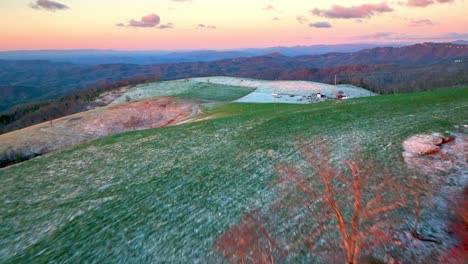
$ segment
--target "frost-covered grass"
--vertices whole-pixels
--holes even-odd
[[[182,97],[198,99],[214,101],[232,101],[240,98],[256,90],[252,88],[227,85],[211,84],[205,83],[201,83],[193,86],[195,87],[189,91],[181,93],[176,96]]]
[[[315,135],[328,137],[335,142],[335,156],[346,156],[350,146],[361,145],[366,155],[372,155],[379,161],[390,166],[401,166],[401,142],[406,138],[417,133],[453,130],[468,123],[468,88],[400,95],[373,97],[308,105],[226,103],[207,107],[199,121],[178,126],[124,133],[85,143],[73,148],[41,157],[0,171],[0,262],[107,262],[116,263],[141,262],[204,263],[209,262],[213,241],[250,210],[267,206],[272,198],[270,184],[275,178],[274,166],[279,162],[294,163],[299,160],[295,145],[298,140],[312,140]]]
[[[118,103],[122,103],[129,100],[140,100],[148,98],[167,96],[177,96],[203,100],[220,101],[232,101],[240,98],[250,93],[255,90],[254,88],[203,82],[196,82],[189,80],[178,80],[176,81],[157,82],[153,83],[139,85],[124,94],[119,98],[113,102],[114,104]]]

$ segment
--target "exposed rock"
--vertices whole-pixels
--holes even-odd
[[[452,141],[456,138],[451,135],[447,133],[434,133],[433,136],[437,137],[441,139],[442,139],[442,143],[440,144],[444,144]]]
[[[404,148],[406,152],[409,152],[417,154],[426,155],[437,154],[440,150],[439,146],[443,144],[443,139],[437,136],[431,135],[417,135],[410,138],[403,143]]]
[[[439,135],[441,134],[426,135],[422,134],[411,137],[403,142],[404,149],[403,156],[405,161],[409,167],[421,173],[426,174],[437,172],[444,172],[446,173],[457,168],[467,168],[468,136],[463,134],[455,135]]]
[[[429,155],[438,154],[440,152],[440,148],[438,146],[434,146],[436,147],[429,148],[425,151],[424,151],[420,154],[425,155]]]

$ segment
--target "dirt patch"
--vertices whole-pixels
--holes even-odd
[[[83,121],[81,125],[82,127],[80,132],[87,134],[102,136],[130,130],[138,130],[166,126],[170,125],[190,116],[192,112],[192,106],[196,103],[178,100],[168,97],[155,100],[150,99],[141,101],[134,101],[117,105],[113,105]]]
[[[185,120],[193,115],[193,109],[199,102],[192,100],[183,100],[172,97],[164,97],[156,99],[149,99],[141,101],[135,101],[99,108],[58,119],[9,133],[0,135],[0,164],[8,165],[15,162],[32,158],[46,153],[78,144],[84,141],[117,133],[127,131],[161,127],[177,124],[179,122]]]
[[[405,161],[409,167],[423,174],[438,173],[442,172],[447,173],[455,169],[467,167],[468,140],[468,136],[463,134],[456,134],[446,135],[437,133],[432,135],[424,134],[416,135],[404,141],[403,144],[404,149],[403,156]]]
[[[93,103],[99,104],[108,105],[115,101],[116,99],[120,97],[134,87],[135,86],[125,86],[127,87],[122,87],[118,89],[113,90],[102,93]]]

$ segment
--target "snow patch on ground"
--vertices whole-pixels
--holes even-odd
[[[255,91],[235,101],[238,102],[261,103],[310,103],[306,100],[302,100],[304,96],[312,95],[315,100],[315,94],[319,92],[327,96],[327,98],[335,98],[334,92],[335,88],[334,85],[307,81],[272,81],[243,78],[229,77],[217,76],[219,77],[209,77],[193,78],[189,80],[192,82],[205,82],[228,85],[256,88]],[[336,91],[343,91],[348,98],[354,98],[371,96],[375,96],[376,94],[365,89],[350,85],[337,85]],[[278,93],[279,97],[271,96]]]

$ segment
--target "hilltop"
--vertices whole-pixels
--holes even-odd
[[[266,231],[281,242],[300,241],[302,221],[302,214],[295,214],[290,218],[276,210],[278,194],[273,187],[278,178],[276,167],[280,164],[303,165],[298,149],[299,142],[304,141],[315,145],[314,136],[326,137],[333,143],[332,160],[338,161],[344,158],[352,158],[350,148],[359,145],[366,160],[374,160],[389,170],[401,171],[402,180],[410,176],[400,170],[406,167],[402,155],[402,142],[419,133],[448,132],[457,138],[451,144],[462,144],[466,136],[468,88],[397,95],[379,96],[340,101],[331,101],[315,104],[272,104],[220,103],[203,106],[203,113],[190,122],[175,126],[123,133],[87,142],[71,148],[0,170],[0,262],[25,262],[36,261],[79,262],[87,260],[118,262],[221,262],[223,257],[215,245],[216,241],[232,227],[239,226],[245,217],[254,213],[264,215]],[[466,160],[454,162],[460,166],[441,174],[420,175],[421,179],[431,178],[442,189],[434,192],[434,200],[424,200],[419,232],[426,237],[439,239],[442,243],[426,242],[412,238],[409,230],[413,221],[411,208],[399,210],[388,216],[399,224],[393,226],[392,243],[363,252],[388,261],[410,262],[416,260],[436,262],[443,258],[457,242],[456,237],[445,230],[450,227],[451,215],[447,199],[466,185]],[[341,256],[338,250],[316,252],[307,244],[292,244],[282,259],[287,262],[300,262],[310,259],[322,260],[329,253],[337,257]],[[312,241],[317,245],[339,235],[331,232],[328,237]],[[427,157],[428,161],[442,157],[436,155]]]
[[[0,135],[0,141],[4,142],[0,147],[0,167],[23,161],[47,153],[75,145],[84,141],[131,130],[138,130],[173,125],[183,122],[188,122],[200,112],[203,105],[228,101],[259,103],[277,102],[306,104],[316,102],[315,97],[316,93],[326,94],[329,99],[335,98],[334,93],[338,91],[343,92],[350,98],[376,95],[364,89],[348,85],[338,85],[335,92],[335,86],[320,83],[293,81],[270,81],[224,77],[208,77],[142,84],[132,87],[126,87],[103,94],[87,105],[92,109],[45,122],[8,133]],[[273,96],[274,92],[280,95]]]

